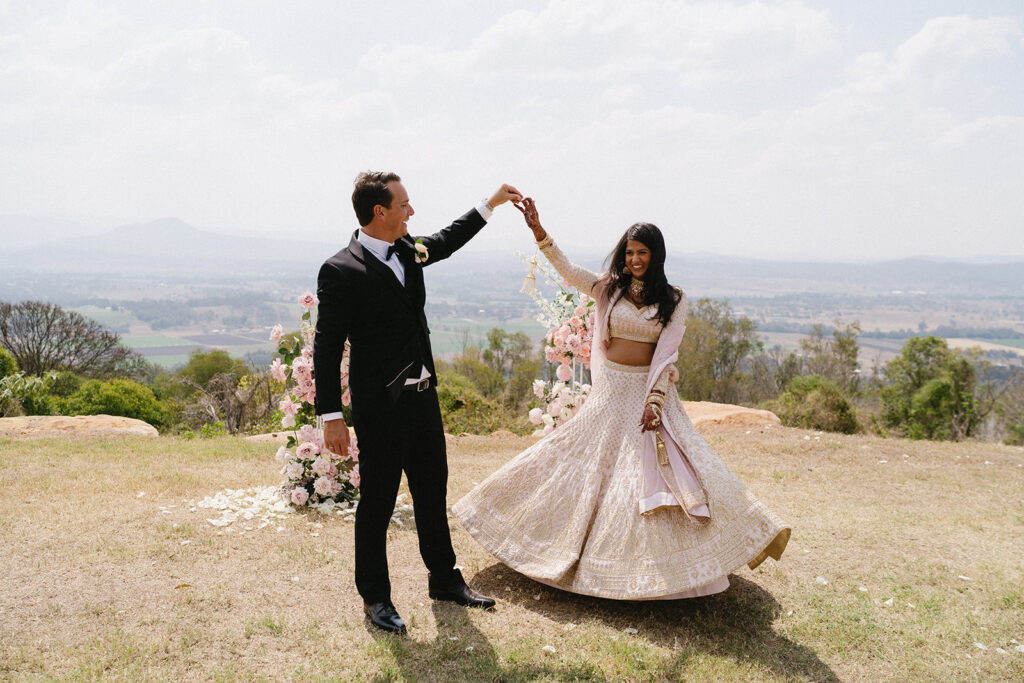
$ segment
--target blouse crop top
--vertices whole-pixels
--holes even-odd
[[[657,305],[651,305],[638,308],[622,296],[612,307],[609,320],[609,337],[648,343],[657,343],[663,328],[657,316],[658,310]]]

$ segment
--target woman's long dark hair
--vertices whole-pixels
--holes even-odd
[[[628,228],[605,262],[610,277],[609,284],[609,300],[617,299],[616,294],[628,288],[633,278],[630,272],[626,269],[625,254],[628,241],[632,240],[643,243],[652,252],[648,268],[644,276],[645,285],[645,298],[642,305],[658,305],[658,318],[662,325],[666,326],[671,318],[681,298],[680,292],[668,283],[664,269],[666,254],[665,242],[661,232],[655,225],[648,223],[636,223]]]

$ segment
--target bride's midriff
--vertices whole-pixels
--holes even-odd
[[[610,361],[624,365],[637,366],[643,366],[650,365],[655,351],[656,344],[652,343],[640,342],[616,337],[612,337],[606,352],[606,358]]]

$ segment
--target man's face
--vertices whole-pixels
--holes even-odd
[[[407,222],[415,212],[411,206],[407,193],[400,181],[391,181],[388,186],[393,196],[390,208],[382,207],[383,213],[383,220],[382,225],[391,241],[397,240],[407,234]]]

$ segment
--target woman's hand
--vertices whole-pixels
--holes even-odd
[[[531,197],[527,197],[522,201],[522,205],[515,203],[514,205],[524,216],[527,225],[534,233],[535,240],[539,242],[547,236],[546,232],[540,223],[535,201]]]
[[[656,429],[661,423],[661,416],[654,406],[647,404],[645,408],[641,422],[642,431],[650,431]]]

